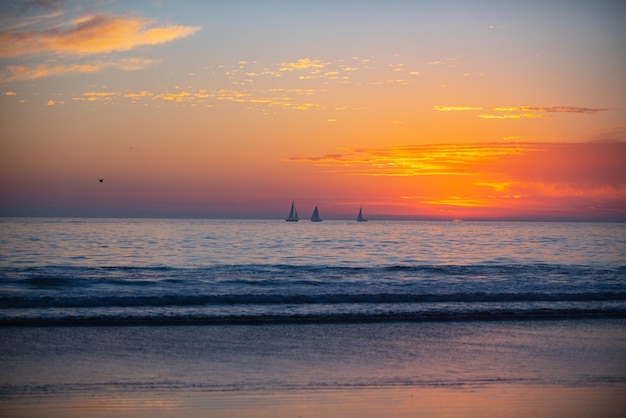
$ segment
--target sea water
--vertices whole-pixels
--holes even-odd
[[[626,223],[418,222],[390,221],[359,223],[346,221],[300,222],[225,220],[53,219],[1,219],[0,224],[0,324],[153,323],[359,322],[374,321],[626,316]]]
[[[626,379],[626,223],[602,223],[335,221],[289,223],[277,220],[44,219],[0,219],[0,416],[21,416],[147,415],[214,416],[302,415],[303,404],[318,411],[318,417],[351,405],[357,408],[334,416],[379,416],[398,406],[396,416],[414,416],[416,411],[437,416],[552,416],[621,416],[626,407],[622,397]],[[484,410],[486,404],[508,409]],[[537,413],[538,408],[551,408],[552,413]]]

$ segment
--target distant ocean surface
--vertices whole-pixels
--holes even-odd
[[[599,317],[626,318],[626,223],[447,222],[389,221],[336,221],[287,223],[281,220],[193,220],[0,218],[0,325],[181,324],[328,323],[414,321],[584,318]]]

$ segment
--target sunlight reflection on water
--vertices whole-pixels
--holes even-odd
[[[110,220],[88,219],[78,222],[43,219],[22,219],[0,221],[0,244],[3,251],[2,265],[80,265],[84,263],[91,266],[123,265],[187,267],[226,264],[350,265],[354,266],[466,264],[487,263],[506,264],[535,263],[626,266],[626,224],[578,223],[482,222],[437,222],[373,221],[363,224],[345,221],[330,221],[314,224],[308,222],[288,223],[279,221],[211,220]]]

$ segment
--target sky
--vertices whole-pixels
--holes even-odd
[[[373,219],[510,220],[559,220],[626,221],[626,3],[619,1],[397,1],[309,1],[27,0],[0,2],[0,216],[286,218],[293,200],[302,219],[310,216],[316,204],[324,219],[353,219],[361,206],[366,217]]]

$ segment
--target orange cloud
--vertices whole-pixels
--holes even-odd
[[[433,109],[439,111],[468,111],[479,110],[483,110],[483,108],[481,107],[465,106],[433,106]]]
[[[626,219],[626,148],[626,142],[605,141],[581,143],[498,143],[401,146],[376,149],[351,149],[341,153],[310,157],[293,157],[289,161],[312,164],[324,171],[351,176],[366,176],[382,179],[376,182],[382,190],[371,192],[389,196],[388,190],[394,190],[395,199],[406,202],[410,210],[429,216],[528,217],[552,217]]]
[[[552,116],[542,114],[526,113],[524,114],[500,114],[502,115],[494,114],[483,114],[479,115],[480,118],[487,119],[528,119],[545,118],[549,118]]]
[[[474,175],[476,171],[469,168],[506,155],[514,155],[526,152],[529,146],[525,144],[507,143],[503,144],[492,144],[468,145],[460,144],[409,146],[404,146],[376,149],[355,149],[343,154],[329,154],[318,157],[291,157],[291,161],[309,162],[351,175],[400,177],[413,176],[465,176]]]
[[[101,99],[110,100],[112,97],[119,96],[119,93],[115,92],[97,91],[90,92],[86,92],[80,97],[73,97],[72,100],[77,101],[95,101]]]
[[[306,111],[325,108],[324,104],[311,102],[309,97],[316,94],[315,90],[309,89],[254,89],[246,91],[231,89],[210,90],[206,89],[198,89],[180,90],[176,87],[175,91],[153,92],[144,90],[137,92],[108,91],[104,92],[88,91],[72,98],[74,102],[88,101],[86,102],[105,101],[110,104],[130,102],[145,105],[153,104],[160,106],[164,103],[173,103],[177,105],[194,107],[198,106],[211,107],[219,103],[234,103],[252,109],[266,112],[270,109],[280,109]]]
[[[601,108],[575,107],[567,106],[544,107],[528,106],[504,107],[485,107],[463,106],[444,106],[438,105],[433,107],[434,110],[447,112],[456,111],[473,111],[488,110],[494,112],[504,112],[503,114],[497,113],[481,113],[478,117],[485,119],[523,119],[546,118],[553,117],[540,112],[553,113],[566,113],[593,114],[605,111],[609,109]],[[527,112],[525,113],[514,113],[516,112]]]
[[[35,66],[17,65],[7,66],[8,74],[0,74],[0,83],[5,83],[15,81],[30,80],[53,76],[61,76],[71,74],[82,74],[99,72],[105,69],[112,68],[119,69],[125,71],[136,71],[150,66],[159,61],[147,59],[130,58],[112,62],[100,61],[90,63],[62,65],[53,65],[43,64]]]
[[[563,106],[551,107],[538,107],[523,106],[519,107],[495,107],[490,109],[497,111],[507,112],[514,111],[535,111],[539,112],[562,113],[573,113],[592,114],[604,111],[608,109],[600,108],[570,107]]]
[[[175,25],[149,28],[153,21],[136,17],[103,15],[85,16],[74,21],[62,28],[52,28],[40,31],[23,31],[7,30],[0,32],[0,58],[10,58],[22,56],[45,54],[79,55],[90,54],[100,54],[118,51],[126,51],[142,45],[154,45],[168,42],[191,35],[202,28],[198,26],[181,26]]]
[[[299,69],[311,69],[309,68],[319,69],[323,68],[330,64],[330,63],[319,60],[309,59],[311,58],[303,58],[293,62],[289,62],[281,63],[280,71],[293,71]]]

